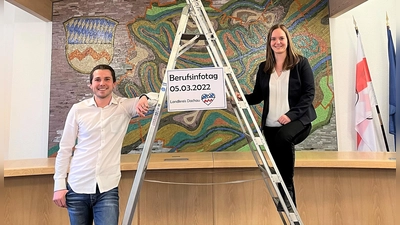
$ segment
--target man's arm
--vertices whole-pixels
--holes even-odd
[[[67,192],[66,183],[67,174],[73,150],[77,136],[78,126],[75,121],[75,110],[74,105],[69,112],[66,120],[61,140],[59,150],[57,154],[55,166],[55,173],[53,177],[54,179],[54,188],[53,201],[57,206],[62,207],[66,207],[66,203],[65,196]]]
[[[155,107],[158,101],[159,93],[154,92],[150,92],[146,94],[142,94],[138,97],[139,99],[139,100],[135,108],[138,115],[142,117],[144,117],[146,113],[150,110],[154,110]]]

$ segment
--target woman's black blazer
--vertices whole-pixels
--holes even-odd
[[[288,94],[289,107],[290,109],[286,114],[292,121],[297,120],[301,121],[305,125],[310,124],[316,117],[316,113],[312,103],[315,95],[315,90],[314,75],[307,59],[301,56],[299,63],[294,66],[290,71]],[[252,93],[244,96],[250,105],[258,104],[264,101],[264,104],[262,116],[261,127],[265,126],[266,118],[269,111],[269,83],[271,75],[264,72],[265,61],[259,65],[254,88]]]

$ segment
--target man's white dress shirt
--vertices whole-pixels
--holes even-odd
[[[101,193],[112,189],[118,186],[121,175],[120,168],[120,160],[122,143],[127,130],[128,125],[131,118],[137,115],[135,107],[140,98],[129,98],[113,97],[109,105],[103,108],[97,106],[93,98],[74,104],[68,114],[56,159],[54,179],[55,181],[54,191],[66,189],[66,180],[68,172],[68,183],[74,192],[80,193],[91,194],[96,193],[96,183]]]

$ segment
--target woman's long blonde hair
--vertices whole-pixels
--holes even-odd
[[[289,70],[293,68],[299,61],[300,60],[300,56],[296,51],[294,47],[292,39],[290,34],[288,30],[285,25],[281,24],[274,24],[270,29],[268,33],[266,49],[266,61],[264,69],[264,72],[268,73],[272,73],[274,69],[276,62],[275,56],[270,44],[271,40],[272,32],[278,28],[283,30],[286,35],[287,39],[287,47],[286,51],[287,53],[283,66],[282,70]]]

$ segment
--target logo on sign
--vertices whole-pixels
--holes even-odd
[[[207,94],[203,94],[201,95],[201,99],[203,102],[204,103],[207,105],[209,105],[213,102],[215,98],[215,94],[213,93],[209,93]]]

